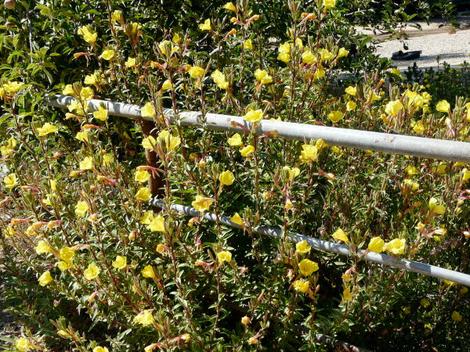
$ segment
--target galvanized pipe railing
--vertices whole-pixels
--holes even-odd
[[[272,120],[262,120],[259,124],[257,134],[268,134],[294,140],[309,140],[322,139],[329,144],[362,149],[380,151],[388,153],[408,155],[454,161],[470,162],[470,143],[455,141],[411,136],[367,131],[288,122]],[[208,113],[204,116],[205,120],[204,126],[208,129],[215,130],[242,131],[251,127],[242,117],[238,116]],[[100,100],[89,100],[89,111],[94,111],[101,105],[106,107],[110,115],[130,118],[134,119],[141,118],[140,108],[138,105]],[[178,117],[182,125],[201,126],[201,112],[181,111]],[[73,97],[60,95],[48,97],[48,104],[57,107],[65,107],[73,101]],[[173,110],[165,109],[164,113],[170,120],[174,119]]]
[[[262,120],[257,131],[258,134],[268,133],[289,139],[301,140],[324,139],[328,144],[360,148],[386,152],[447,160],[470,162],[470,143],[364,131],[269,120]],[[296,242],[306,240],[313,249],[349,256],[355,255],[365,260],[387,266],[418,273],[444,280],[449,280],[470,287],[470,275],[420,262],[412,261],[391,256],[362,250],[353,253],[348,246],[307,236],[303,234],[289,233],[287,237]],[[205,117],[205,128],[219,130],[242,131],[250,126],[240,116],[236,116],[208,113]],[[110,115],[135,119],[141,118],[140,107],[136,105],[102,100],[89,100],[89,111],[97,110],[99,106],[105,106]],[[208,213],[202,214],[190,207],[173,203],[170,209],[189,216],[201,216],[212,222],[217,222],[230,227],[242,229],[242,227],[232,222],[226,217]],[[201,125],[201,114],[197,112],[180,112],[179,117],[182,125]],[[48,98],[48,105],[57,107],[64,108],[73,101],[73,97],[58,95]],[[273,227],[261,226],[254,228],[253,233],[275,237],[282,237],[282,229]],[[171,120],[175,117],[171,110],[165,110],[165,115]],[[164,207],[162,200],[154,199],[154,205]]]
[[[303,234],[295,233],[288,233],[287,235],[293,242],[307,241],[312,248],[322,251],[334,253],[347,256],[355,255],[364,260],[387,266],[417,273],[445,280],[449,280],[470,287],[470,275],[420,262],[403,259],[384,254],[361,250],[357,251],[357,253],[353,253],[348,246],[341,244],[310,237]],[[221,216],[217,217],[215,213],[201,213],[191,207],[178,204],[173,204],[169,207],[176,212],[190,216],[200,216],[209,221],[214,222],[219,222],[224,225],[235,228],[242,229],[243,227],[234,223],[227,217]],[[266,226],[260,226],[252,229],[252,232],[257,234],[280,238],[283,233],[281,228],[270,227]],[[161,208],[165,207],[164,202],[158,199],[154,199],[153,204]]]

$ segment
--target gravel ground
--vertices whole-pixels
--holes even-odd
[[[402,61],[392,61],[396,66],[402,70],[406,69],[407,67],[412,66],[415,61],[420,68],[434,67],[438,66],[438,62],[441,63],[446,62],[453,66],[457,66],[461,64],[465,61],[470,63],[470,29],[460,30],[452,34],[448,33],[429,33],[422,36],[414,36],[404,41],[408,46],[408,50],[422,50],[421,56],[418,60]],[[390,40],[380,43],[377,49],[377,53],[382,57],[391,58],[393,52],[403,50],[403,40]]]

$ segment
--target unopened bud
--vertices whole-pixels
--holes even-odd
[[[4,7],[8,9],[15,9],[16,5],[16,0],[5,0],[4,3]]]

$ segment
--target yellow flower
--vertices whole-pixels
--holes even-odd
[[[173,151],[181,144],[181,140],[179,136],[172,135],[168,130],[163,130],[161,131],[160,131],[157,137],[157,142],[168,151]]]
[[[74,88],[73,90],[73,85],[71,84],[67,84],[64,88],[62,92],[63,95],[74,95],[75,93]]]
[[[322,62],[327,62],[331,61],[334,57],[334,54],[327,49],[325,48],[321,48],[320,50],[319,48],[320,58]]]
[[[461,314],[457,311],[453,311],[451,315],[452,320],[458,322],[462,321],[462,319],[463,319]]]
[[[140,29],[141,31],[142,26],[140,23],[132,22],[126,25],[126,34],[130,35],[130,36],[135,38],[141,35]]]
[[[141,273],[144,278],[147,278],[156,279],[156,274],[152,265],[147,265],[142,269]]]
[[[294,208],[294,205],[290,199],[287,199],[284,206],[284,209],[288,211]]]
[[[181,41],[181,35],[178,33],[174,33],[172,37],[172,42],[176,44],[179,44]]]
[[[414,120],[411,124],[412,127],[414,132],[421,135],[426,131],[426,126],[422,119],[418,121],[414,122]]]
[[[310,163],[316,161],[318,158],[318,150],[315,146],[308,144],[304,144],[303,146],[302,144],[302,149],[301,154],[299,158],[302,162],[306,163]]]
[[[138,170],[135,172],[135,176],[134,178],[136,182],[144,183],[148,181],[149,180],[151,175],[150,174],[147,170]]]
[[[351,101],[348,101],[346,105],[346,109],[349,113],[349,111],[354,111],[356,109],[357,105],[354,101],[350,100]]]
[[[250,325],[251,321],[251,319],[247,316],[243,316],[241,319],[241,321],[242,325],[246,326]]]
[[[210,31],[212,29],[211,25],[211,21],[210,19],[206,19],[204,22],[204,23],[199,24],[199,29],[202,31]]]
[[[401,184],[405,187],[415,192],[418,190],[419,190],[419,183],[410,179],[404,179],[403,183]]]
[[[111,17],[111,21],[114,23],[119,23],[123,22],[124,19],[123,14],[121,10],[114,10],[112,13]]]
[[[111,165],[114,159],[114,157],[112,153],[104,153],[102,159],[103,157],[103,164],[104,166],[108,166]]]
[[[51,271],[47,271],[43,273],[38,279],[39,284],[44,287],[45,286],[49,284],[53,281],[53,279],[50,272]]]
[[[256,69],[254,75],[257,81],[261,83],[262,84],[268,84],[272,83],[273,79],[272,76],[270,76],[266,70]]]
[[[87,85],[95,85],[95,86],[99,84],[101,80],[101,75],[99,71],[95,71],[93,74],[85,76],[84,83]],[[72,89],[72,94],[69,95],[73,95],[73,91]]]
[[[164,81],[162,85],[162,91],[167,91],[173,89],[173,85],[171,81],[171,80],[168,79]]]
[[[371,238],[368,246],[368,250],[374,252],[379,253],[383,252],[385,243],[383,239],[377,236],[378,237],[375,237]]]
[[[43,137],[48,135],[49,134],[58,132],[58,127],[55,126],[47,122],[41,127],[37,128],[37,132],[39,137]]]
[[[52,253],[52,249],[48,242],[44,240],[40,240],[37,245],[36,244],[35,250],[38,255]]]
[[[322,68],[320,67],[315,71],[314,76],[315,80],[318,80],[324,78],[326,74],[325,70]]]
[[[205,69],[201,67],[197,66],[191,66],[188,71],[189,74],[192,79],[199,79],[203,77],[205,73]]]
[[[347,286],[346,286],[343,291],[342,300],[342,302],[348,302],[352,300],[352,294],[350,288]]]
[[[200,212],[208,210],[214,201],[212,198],[205,197],[200,195],[196,195],[196,197],[194,201],[192,202],[192,206],[198,211]]]
[[[107,61],[108,61],[112,60],[115,56],[115,51],[112,49],[107,49],[102,52],[102,54],[98,57],[103,59]]]
[[[230,219],[230,221],[240,226],[243,226],[244,224],[243,218],[238,214],[238,212],[234,214]]]
[[[154,106],[151,102],[147,102],[141,109],[141,116],[143,117],[147,117],[152,118],[156,117],[156,112]]]
[[[409,177],[410,175],[410,177],[418,174],[419,173],[418,169],[414,166],[413,165],[409,165],[405,168],[405,172],[406,172]]]
[[[72,266],[70,262],[60,261],[57,264],[57,265],[60,271],[64,272],[65,271],[71,268],[71,266]]]
[[[384,250],[394,255],[400,255],[404,253],[406,245],[406,240],[404,239],[395,239],[386,243],[384,246]]]
[[[17,145],[17,142],[15,138],[13,137],[12,137],[8,139],[5,144],[0,147],[0,151],[3,157],[4,155],[5,157],[11,155],[14,151]]]
[[[231,2],[227,2],[223,7],[225,9],[232,12],[237,12],[237,9],[235,5]]]
[[[255,345],[259,343],[259,339],[255,336],[251,336],[248,340],[249,341],[247,341],[249,345]]]
[[[108,118],[108,110],[102,106],[99,106],[97,111],[94,111],[93,114],[94,118],[98,119],[97,120],[105,122]]]
[[[75,207],[75,213],[77,217],[84,217],[88,211],[89,209],[89,208],[88,204],[84,201],[78,201]]]
[[[281,44],[278,49],[278,55],[277,59],[285,63],[288,63],[290,60],[291,44],[287,42]]]
[[[238,147],[242,145],[243,143],[241,135],[239,133],[235,133],[233,136],[229,137],[227,141],[230,146],[234,147]]]
[[[147,225],[150,224],[150,223],[154,217],[154,214],[152,210],[147,210],[149,211],[145,211],[143,215],[141,216],[139,220],[141,224]]]
[[[137,62],[136,58],[132,57],[128,57],[128,58],[125,62],[125,67],[127,68],[131,68],[135,67]]]
[[[141,187],[137,192],[135,195],[136,200],[143,202],[148,202],[151,198],[151,193],[148,187]]]
[[[439,112],[445,113],[449,113],[450,111],[450,104],[446,101],[448,100],[440,100],[436,105],[436,110]]]
[[[352,96],[356,96],[357,92],[357,87],[349,86],[345,89],[345,93]]]
[[[225,186],[229,186],[232,185],[235,179],[234,174],[230,171],[229,170],[222,172],[219,176],[219,180],[221,184]]]
[[[250,156],[255,150],[254,146],[250,145],[248,145],[241,149],[240,148],[240,152],[241,156],[246,157]]]
[[[315,55],[313,54],[311,50],[307,50],[302,53],[302,62],[309,65],[313,64],[317,62],[317,59]]]
[[[67,263],[71,263],[72,262],[75,255],[75,251],[73,248],[66,246],[62,248],[61,248],[59,252],[59,258],[65,262]]]
[[[330,112],[328,115],[328,119],[334,123],[339,122],[344,116],[344,114],[340,111],[335,110],[335,111]]]
[[[251,109],[243,116],[243,117],[245,121],[253,123],[261,121],[263,118],[263,111],[260,109],[255,110]]]
[[[304,293],[308,293],[309,289],[309,281],[304,279],[299,279],[293,282],[293,284],[294,290],[298,292]]]
[[[248,39],[243,42],[243,49],[247,51],[249,51],[253,50],[253,46],[252,41],[251,39]]]
[[[15,340],[15,348],[20,352],[25,352],[30,351],[32,347],[28,339],[24,337],[22,337]]]
[[[153,217],[150,221],[148,225],[148,229],[153,232],[160,232],[164,233],[165,231],[165,221],[164,217],[160,214],[158,215]]]
[[[348,57],[347,56],[349,55],[349,51],[346,49],[342,47],[341,47],[338,52],[338,58]]]
[[[94,352],[109,352],[108,348],[100,346],[98,346],[94,348],[93,351]]]
[[[389,102],[388,102],[385,107],[385,112],[389,115],[393,116],[397,116],[399,112],[403,109],[403,105],[400,100],[394,100]]]
[[[436,198],[432,197],[429,201],[428,203],[428,207],[431,213],[439,215],[443,215],[446,211],[446,207],[444,205],[440,204]]]
[[[92,88],[90,87],[83,87],[80,92],[80,98],[83,100],[88,100],[93,98],[94,94],[94,92]]]
[[[335,240],[347,243],[349,242],[349,239],[347,233],[346,233],[340,228],[338,228],[332,235],[332,236]]]
[[[232,259],[232,256],[231,252],[227,251],[220,251],[222,252],[218,252],[217,255],[218,262],[221,266],[224,262],[230,263]]]
[[[70,112],[75,113],[79,115],[84,115],[85,113],[83,107],[78,100],[73,100],[67,107],[69,111]]]
[[[156,248],[156,252],[163,255],[165,253],[166,249],[166,248],[165,244],[161,243],[157,244]]]
[[[87,269],[84,270],[84,275],[85,279],[89,281],[93,280],[99,276],[101,270],[100,269],[96,264],[97,263],[93,262],[88,265]]]
[[[219,70],[215,70],[211,75],[211,77],[216,85],[221,89],[224,90],[228,89],[229,83],[226,79],[225,75],[220,71]]]
[[[465,169],[462,169],[461,174],[462,172],[462,181],[465,182],[469,180],[470,180],[470,170],[466,169],[468,168],[463,168]]]
[[[288,177],[289,180],[292,181],[300,174],[300,169],[296,167],[294,167],[292,168],[288,166],[284,166],[282,169],[282,171],[286,173]]]
[[[297,243],[296,244],[296,253],[299,254],[307,254],[311,251],[311,247],[306,240],[304,240]]]
[[[79,28],[77,32],[84,40],[86,42],[91,45],[94,45],[97,39],[97,33],[89,26],[83,26]]]
[[[112,263],[112,266],[116,269],[120,270],[124,269],[127,265],[127,258],[124,256],[122,256],[118,255]]]
[[[149,309],[141,312],[135,317],[134,317],[133,321],[135,324],[139,324],[145,327],[152,325],[155,321],[152,312],[153,311]]]
[[[76,136],[74,137],[78,140],[82,142],[88,142],[88,132],[86,129],[85,131],[81,131],[77,132]]]
[[[302,275],[307,276],[311,275],[314,271],[315,272],[319,270],[319,267],[317,263],[308,259],[302,259],[298,265],[300,271]]]
[[[8,82],[3,84],[1,88],[0,89],[0,97],[4,97],[6,92],[7,97],[8,96],[12,96],[16,94],[18,92],[24,87],[24,83],[15,81],[10,81]]]
[[[81,170],[83,171],[88,170],[92,170],[93,166],[93,158],[91,157],[85,157],[79,164],[80,171]]]
[[[12,173],[4,177],[3,182],[6,188],[11,190],[12,189],[17,185],[18,181],[16,174]]]
[[[336,0],[323,0],[323,5],[326,10],[328,10],[335,7],[336,5]]]
[[[145,137],[142,141],[142,146],[147,150],[153,150],[155,145],[156,145],[156,141],[154,137],[152,136],[147,136],[149,137]]]

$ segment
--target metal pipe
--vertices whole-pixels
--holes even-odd
[[[293,242],[307,241],[312,248],[322,251],[334,253],[347,256],[355,255],[364,260],[391,267],[405,270],[444,280],[449,280],[470,287],[470,275],[420,262],[403,259],[383,254],[361,250],[356,253],[354,253],[345,245],[315,238],[297,233],[293,233],[287,235]],[[171,204],[170,208],[175,211],[190,216],[200,216],[212,222],[217,222],[217,216],[213,213],[200,213],[192,207],[176,204]],[[265,235],[278,238],[282,236],[282,229],[273,227],[264,226],[260,226],[253,229],[253,232],[261,235]],[[227,217],[219,216],[219,222],[224,225],[235,228],[242,229],[242,226],[234,223]],[[165,208],[164,202],[158,199],[154,199],[153,204],[161,208]]]
[[[470,143],[450,141],[417,137],[320,126],[268,120],[262,120],[258,130],[259,134],[272,133],[288,139],[305,140],[322,138],[329,144],[346,146],[410,155],[457,161],[470,161]],[[318,250],[349,256],[356,255],[364,260],[445,280],[449,280],[470,287],[470,275],[434,266],[429,264],[398,258],[392,256],[361,250],[356,253],[351,252],[348,246],[307,236],[299,233],[293,233],[288,235],[290,239],[297,242],[304,240],[308,242],[310,246]],[[250,127],[242,117],[209,113],[205,117],[205,126],[210,129],[241,131]],[[100,105],[104,105],[111,115],[130,118],[141,118],[140,109],[137,105],[99,100],[89,100],[89,107],[90,111],[97,110]],[[218,220],[216,215],[212,213],[201,214],[193,208],[172,203],[171,209],[190,216],[201,216],[212,222],[218,221],[227,226],[241,229],[242,227],[232,222],[226,217],[221,216]],[[197,112],[180,112],[179,117],[182,125],[201,125],[201,115]],[[74,98],[69,96],[58,95],[48,98],[48,105],[64,108],[72,102]],[[278,237],[282,236],[282,229],[262,225],[252,230],[258,234]],[[173,112],[167,108],[163,113],[173,121]],[[164,203],[160,200],[155,200],[154,204],[163,208]]]
[[[257,134],[265,134],[282,137],[288,139],[305,141],[318,139],[322,139],[329,144],[390,153],[417,156],[444,160],[470,162],[470,143],[455,141],[367,131],[305,124],[270,120],[262,120],[258,125]],[[238,116],[209,113],[205,115],[204,127],[213,130],[219,130],[242,131],[250,128],[250,124],[245,121],[242,117]],[[141,118],[139,105],[93,99],[89,101],[89,111],[94,111],[101,105],[106,107],[110,115],[131,118]],[[165,108],[164,113],[173,123],[178,122],[184,125],[199,126],[203,125],[200,112],[183,111],[175,118],[172,110]],[[64,108],[72,102],[74,98],[69,96],[58,95],[48,97],[48,105]]]

